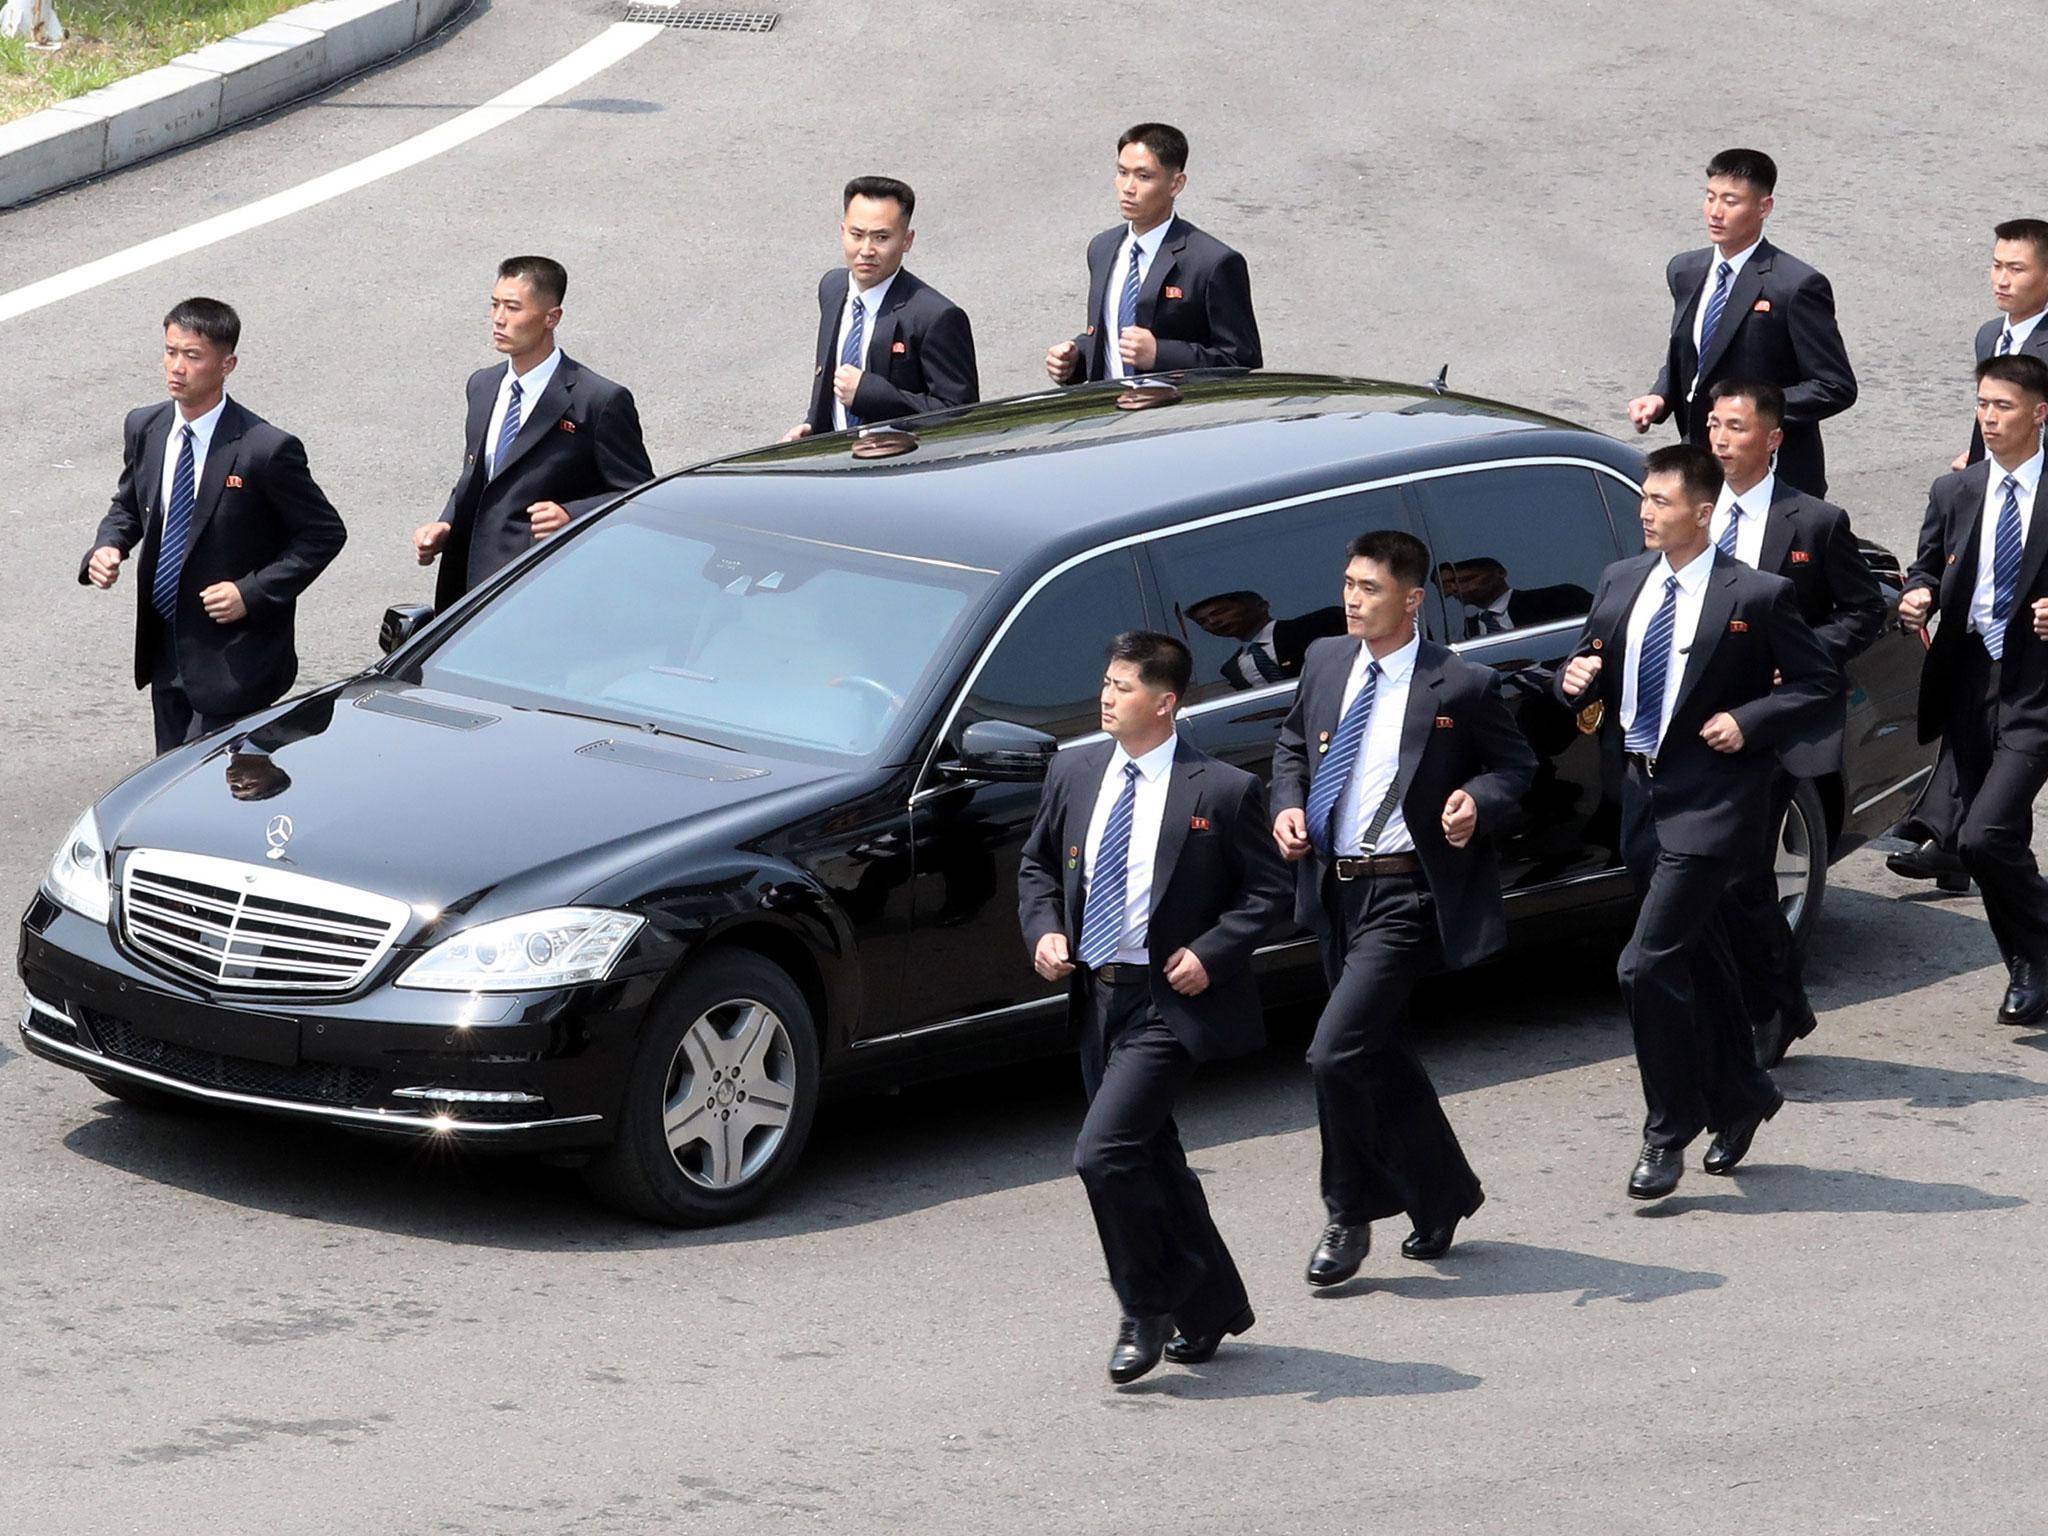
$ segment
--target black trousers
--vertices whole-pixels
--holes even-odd
[[[1942,851],[1954,852],[1963,811],[1953,751],[1945,738],[1940,748],[1935,767],[1913,806],[1894,829],[1895,835],[1919,842],[1931,841]]]
[[[1798,782],[1781,768],[1774,775],[1770,786],[1768,822],[1755,858],[1736,869],[1727,889],[1723,919],[1738,973],[1747,1016],[1759,1027],[1778,1019],[1789,1037],[1802,1029],[1810,1007],[1804,988],[1799,957],[1779,897],[1775,867],[1782,824]],[[1815,857],[1825,858],[1825,848],[1816,848]]]
[[[1087,993],[1080,1057],[1089,1106],[1076,1147],[1075,1165],[1088,1193],[1114,1291],[1127,1317],[1170,1314],[1187,1333],[1215,1332],[1249,1305],[1242,1278],[1210,1214],[1199,1180],[1189,1167],[1172,1114],[1175,1099],[1197,1064],[1153,1009],[1145,982],[1112,985],[1092,978],[1083,983]]]
[[[1645,1143],[1683,1148],[1704,1129],[1718,1130],[1772,1108],[1778,1097],[1768,1073],[1756,1064],[1754,1040],[1727,936],[1724,895],[1734,870],[1731,858],[1677,853],[1663,849],[1658,840],[1649,780],[1640,764],[1629,762],[1623,788],[1623,851],[1640,903],[1636,925],[1620,959],[1617,975],[1631,1024],[1646,1106]]]
[[[159,755],[229,724],[236,715],[211,716],[195,711],[186,693],[171,648],[166,644],[159,647],[152,674],[151,697],[156,751]]]
[[[1314,1079],[1321,1136],[1321,1190],[1330,1221],[1353,1226],[1404,1211],[1424,1230],[1469,1216],[1482,1202],[1481,1188],[1408,1034],[1407,1003],[1414,987],[1439,952],[1435,907],[1420,875],[1394,875],[1340,883],[1332,872],[1326,876],[1322,902],[1331,927],[1322,947],[1330,992],[1307,1056]]]
[[[1982,892],[1988,921],[2008,965],[2018,960],[2048,966],[2048,891],[2032,849],[2032,805],[2048,781],[2048,756],[2018,752],[2001,742],[1996,728],[2000,669],[1973,634],[1966,642],[1946,739],[1947,752],[1953,755],[1962,814],[1957,834],[1957,852]]]

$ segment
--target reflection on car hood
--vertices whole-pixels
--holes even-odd
[[[314,695],[198,756],[105,831],[118,848],[157,847],[260,863],[283,838],[279,868],[393,895],[422,907],[456,907],[517,878],[525,898],[542,905],[572,900],[595,881],[641,861],[681,823],[842,777],[832,769],[755,756],[568,716],[513,709],[369,677]]]

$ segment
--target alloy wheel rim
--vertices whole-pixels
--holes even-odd
[[[1813,861],[1812,835],[1804,814],[1796,804],[1787,810],[1776,844],[1774,870],[1781,907],[1788,925],[1796,929],[1805,907]]]
[[[732,999],[705,1010],[684,1033],[670,1064],[664,1096],[663,1132],[676,1166],[690,1182],[708,1190],[729,1191],[754,1179],[770,1164],[787,1134],[795,1098],[796,1059],[785,1024],[771,1008],[755,999]]]

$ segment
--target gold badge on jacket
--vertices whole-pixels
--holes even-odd
[[[1575,722],[1578,730],[1581,734],[1592,735],[1598,731],[1604,715],[1604,701],[1595,700],[1577,712]]]

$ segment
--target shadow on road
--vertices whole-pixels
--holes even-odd
[[[1986,1102],[2002,1102],[2048,1096],[2048,1085],[2010,1072],[1951,1069],[1908,1063],[1825,1055],[1800,1055],[1795,1051],[1774,1073],[1774,1079],[1791,1100],[1806,1102],[1865,1102],[1902,1101],[1908,1108],[1958,1108]]]
[[[1575,1293],[1575,1307],[1602,1300],[1645,1303],[1720,1287],[1727,1278],[1722,1274],[1616,1260],[1572,1250],[1501,1241],[1462,1242],[1428,1270],[1392,1278],[1372,1278],[1359,1289],[1432,1302],[1464,1299]],[[1328,1294],[1341,1294],[1349,1285]]]
[[[1806,960],[1805,977],[1815,1006],[1823,1012],[1876,1000],[1895,999],[1941,981],[1999,963],[1999,954],[1979,903],[1973,897],[1962,910],[1846,887],[1831,886],[1826,894],[1818,926]]]
[[[1318,1349],[1232,1342],[1212,1362],[1199,1367],[1164,1369],[1112,1394],[1111,1403],[1136,1404],[1161,1398],[1213,1400],[1293,1396],[1309,1404],[1351,1399],[1424,1395],[1470,1390],[1484,1384],[1481,1377],[1433,1363],[1380,1361]]]
[[[1697,1211],[1749,1215],[1796,1213],[1933,1215],[2014,1209],[2030,1203],[2021,1197],[1994,1193],[1963,1184],[1916,1181],[1861,1171],[1747,1163],[1732,1179],[1733,1192],[1702,1195],[1676,1195],[1637,1210],[1638,1217],[1657,1218]]]

